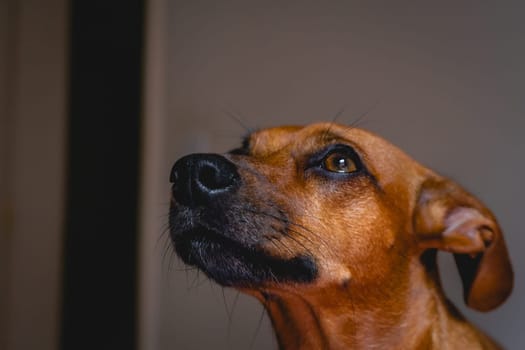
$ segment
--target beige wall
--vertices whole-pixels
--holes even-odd
[[[0,82],[2,87],[0,91],[1,128],[0,183],[2,214],[0,225],[0,263],[1,301],[0,324],[0,348],[9,350],[36,349],[56,349],[58,345],[60,277],[61,273],[60,260],[61,256],[64,191],[64,170],[65,152],[67,7],[65,0],[30,1],[1,1],[0,26]]]
[[[227,113],[232,111],[250,127],[329,120],[344,106],[340,122],[349,123],[365,112],[369,112],[361,125],[382,134],[420,161],[457,180],[482,198],[494,211],[503,225],[517,272],[515,293],[504,306],[490,314],[480,314],[464,309],[456,271],[449,257],[442,259],[447,293],[471,318],[511,349],[523,348],[525,336],[522,330],[525,306],[524,262],[520,257],[525,243],[520,220],[523,209],[525,167],[521,160],[525,152],[523,86],[525,79],[525,56],[523,10],[519,2],[509,2],[507,6],[491,7],[487,5],[448,1],[432,4],[412,2],[404,6],[398,2],[301,2],[189,1],[168,2],[162,16],[167,16],[167,59],[164,63],[167,95],[163,106],[167,120],[157,132],[166,143],[157,170],[162,174],[154,188],[160,193],[168,193],[168,172],[173,162],[184,153],[202,151],[223,152],[236,145],[244,131]],[[248,348],[257,333],[252,349],[276,348],[266,317],[258,331],[261,307],[250,299],[241,297],[230,320],[223,301],[222,289],[191,272],[186,272],[169,250],[163,260],[166,238],[158,228],[155,238],[156,248],[149,247],[149,254],[158,254],[157,267],[160,271],[154,303],[160,304],[157,320],[160,329],[151,333],[159,349]],[[165,224],[169,202],[159,195],[153,203],[160,224]],[[236,295],[226,289],[226,302],[230,308]]]

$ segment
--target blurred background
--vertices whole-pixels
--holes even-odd
[[[173,162],[183,154],[202,151],[223,152],[238,145],[246,129],[285,124],[301,124],[332,119],[340,112],[339,123],[359,122],[360,126],[381,134],[422,163],[458,181],[484,201],[496,214],[504,230],[517,277],[513,295],[502,307],[485,315],[464,308],[459,280],[451,257],[442,253],[440,261],[447,294],[467,317],[512,350],[525,347],[525,262],[520,252],[525,246],[520,223],[525,195],[524,136],[525,26],[521,1],[487,2],[290,1],[90,0],[5,0],[0,2],[0,349],[276,349],[269,321],[258,302],[223,288],[181,265],[171,250],[166,232],[169,195],[168,173]]]

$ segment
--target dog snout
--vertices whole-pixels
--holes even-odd
[[[170,176],[170,180],[173,184],[172,189],[173,198],[180,204],[190,207],[204,206],[213,203],[227,195],[232,193],[237,189],[240,178],[239,174],[235,165],[223,156],[216,154],[192,154],[179,159],[173,166]]]

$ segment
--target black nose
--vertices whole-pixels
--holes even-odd
[[[216,154],[191,154],[180,159],[175,163],[171,171],[170,180],[173,184],[172,189],[173,197],[179,203],[191,207],[201,206],[209,204],[226,194],[232,193],[237,187],[240,178],[235,165],[223,156]]]

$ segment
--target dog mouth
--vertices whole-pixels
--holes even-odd
[[[176,252],[184,263],[198,268],[221,285],[256,289],[263,286],[284,283],[303,283],[312,282],[317,276],[317,268],[313,257],[307,252],[288,250],[288,254],[279,257],[278,249],[269,249],[267,242],[271,237],[274,244],[281,243],[280,248],[287,245],[279,240],[290,234],[289,221],[285,210],[269,195],[275,190],[250,172],[248,178],[231,159],[215,154],[193,154],[179,159],[172,168],[170,179],[172,183],[172,199],[169,218],[170,232]]]
[[[248,288],[254,288],[269,284],[292,283],[306,283],[314,281],[317,275],[316,265],[312,257],[307,255],[298,255],[289,259],[285,259],[272,256],[262,248],[256,245],[248,246],[223,235],[202,225],[197,225],[193,229],[172,234],[175,250],[184,263],[198,268],[211,278],[221,285]]]

